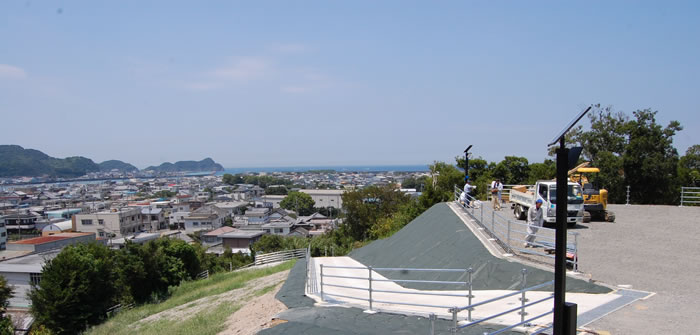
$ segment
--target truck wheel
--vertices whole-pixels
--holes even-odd
[[[524,211],[522,206],[518,205],[516,205],[514,211],[514,215],[517,220],[521,220],[525,219],[526,215],[525,211]]]
[[[615,214],[613,212],[607,211],[606,210],[605,216],[605,220],[608,222],[614,222],[615,220]]]
[[[584,211],[583,220],[584,223],[589,223],[591,220],[592,214],[588,211]]]

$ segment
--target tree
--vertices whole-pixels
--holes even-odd
[[[436,162],[430,166],[431,177],[426,180],[426,184],[422,193],[418,201],[423,210],[427,209],[438,203],[446,201],[450,201],[454,199],[454,189],[455,185],[461,188],[464,183],[464,173],[452,165],[442,162]]]
[[[401,185],[402,188],[407,189],[420,189],[421,185],[424,182],[419,178],[411,177],[407,177],[409,178],[404,179]]]
[[[623,165],[626,183],[631,186],[631,198],[636,202],[647,204],[667,204],[676,202],[679,196],[677,182],[678,163],[679,159],[677,151],[672,144],[675,133],[683,129],[678,121],[672,121],[664,128],[656,123],[655,116],[657,112],[653,112],[649,109],[634,111],[635,120],[629,121],[626,127],[629,136],[629,140],[623,155]]]
[[[625,174],[623,164],[623,158],[608,151],[603,151],[598,153],[596,167],[600,168],[600,172],[591,176],[591,181],[598,189],[606,189],[608,192],[608,201],[611,203],[623,203],[626,199],[626,191]]]
[[[590,130],[584,131],[582,124],[569,131],[565,138],[566,144],[583,147],[582,158],[590,162],[594,165],[598,165],[598,155],[603,152],[609,152],[621,156],[627,143],[627,124],[629,120],[628,116],[622,112],[614,112],[612,106],[602,107],[598,103],[588,115],[587,113],[590,124]],[[554,157],[555,149],[559,146],[554,146],[549,149],[549,155]]]
[[[555,178],[556,174],[556,165],[554,161],[549,159],[545,159],[543,163],[533,163],[529,165],[529,171],[527,179],[524,183],[530,185],[535,184],[539,180],[550,180]]]
[[[364,240],[370,237],[369,233],[372,227],[382,219],[388,218],[398,211],[400,207],[410,201],[410,196],[399,191],[396,186],[390,185],[384,186],[371,186],[358,190],[346,192],[342,195],[343,205],[346,214],[345,223],[343,226],[344,231],[355,240]]]
[[[176,194],[177,193],[172,191],[166,190],[162,190],[157,192],[152,195],[157,198],[171,198],[175,196]]]
[[[678,177],[681,186],[690,187],[700,187],[700,145],[696,144],[688,148],[685,155],[681,157],[678,166]]]
[[[222,179],[223,183],[230,185],[231,185],[241,184],[245,182],[240,174],[234,175],[236,176],[227,173],[223,175]]]
[[[43,268],[41,281],[39,285],[34,287],[29,295],[32,302],[31,311],[38,324],[44,325],[55,334],[73,334],[78,333],[84,329],[86,325],[94,325],[104,319],[106,310],[115,303],[115,287],[114,282],[116,277],[112,260],[112,251],[103,245],[93,243],[68,246],[59,253],[54,259],[47,261]]]
[[[506,156],[503,161],[499,162],[493,169],[492,173],[495,178],[500,178],[504,184],[521,184],[527,181],[529,174],[529,165],[528,160],[524,157],[510,156]]]
[[[10,318],[9,315],[6,315],[6,309],[9,303],[9,299],[13,296],[13,289],[7,282],[4,276],[0,276],[0,335],[14,335],[14,327]]]
[[[265,194],[268,195],[287,195],[288,193],[288,191],[286,187],[282,186],[277,186],[273,187],[267,187],[265,190]]]
[[[280,203],[280,207],[289,210],[294,210],[300,215],[304,216],[313,214],[313,211],[315,203],[311,196],[305,193],[304,192],[290,192]]]

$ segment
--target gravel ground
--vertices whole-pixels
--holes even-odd
[[[655,292],[654,296],[643,301],[639,301],[590,324],[588,328],[608,331],[612,334],[695,334],[698,328],[694,323],[700,314],[700,221],[700,207],[653,206],[631,205],[611,205],[609,209],[616,213],[616,223],[594,222],[581,224],[575,230],[580,233],[579,242],[580,270],[591,274],[592,279],[611,285],[631,285],[632,289]]]

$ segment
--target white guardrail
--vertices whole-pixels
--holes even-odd
[[[680,207],[686,206],[690,205],[691,206],[700,204],[700,187],[681,187],[681,194]]]
[[[465,203],[460,201],[461,189],[456,186],[454,188],[456,202],[462,207],[464,211],[491,235],[508,252],[513,254],[528,255],[537,255],[548,261],[553,265],[554,259],[553,251],[555,246],[556,236],[556,230],[544,227],[538,227],[537,233],[531,234],[535,236],[534,242],[527,242],[525,238],[529,235],[527,231],[528,225],[523,221],[513,218],[506,218],[499,212],[495,211],[489,206],[482,202],[480,206],[476,206],[476,199],[467,194],[468,202]],[[572,231],[567,231],[567,266],[577,272],[579,268],[578,253],[578,232]],[[503,213],[509,213],[507,206]]]
[[[261,265],[276,262],[278,262],[307,257],[307,248],[302,248],[300,249],[287,250],[262,254],[256,254],[255,257],[254,265]]]
[[[406,306],[441,308],[446,308],[452,316],[452,326],[449,330],[454,333],[461,329],[477,325],[507,314],[517,312],[520,316],[520,322],[486,334],[493,335],[501,333],[519,326],[527,325],[534,320],[544,317],[552,313],[552,310],[526,319],[528,307],[543,303],[553,299],[553,295],[530,302],[527,298],[527,292],[532,291],[553,285],[554,281],[550,281],[533,286],[527,288],[527,269],[521,269],[521,289],[503,295],[479,302],[473,304],[474,293],[472,285],[474,273],[473,268],[463,269],[429,269],[407,268],[380,268],[372,267],[319,265],[320,271],[320,283],[316,282],[315,264],[312,258],[307,258],[307,288],[308,294],[319,294],[323,302],[327,301],[327,297],[335,297],[363,301],[367,303],[368,311],[375,311],[373,303],[392,304]],[[467,273],[466,281],[447,281],[379,278],[373,278],[372,271],[381,271],[446,272]],[[435,304],[423,304],[401,301],[380,300],[373,298],[373,293],[386,293],[416,295],[423,295],[464,298],[466,305],[462,306],[450,306]],[[467,288],[467,294],[437,292],[413,290],[399,291],[373,288],[373,282],[419,283],[451,285]],[[476,320],[472,319],[472,312],[482,306],[520,295],[520,305]],[[367,287],[361,286],[342,285],[329,283],[329,278],[360,280],[367,280]],[[351,296],[328,291],[333,288],[339,288],[366,291],[366,296],[355,295]],[[350,276],[333,274],[333,269],[342,269],[361,270],[367,276]],[[466,324],[459,325],[458,313],[467,310]],[[434,334],[436,316],[431,312],[429,319],[431,323],[430,334]]]

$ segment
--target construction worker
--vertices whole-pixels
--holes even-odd
[[[469,177],[465,175],[465,183],[463,192],[467,195],[467,200],[465,205],[470,206],[471,202],[471,198],[473,198],[473,192],[476,187],[471,185],[469,181]]]
[[[496,180],[491,183],[491,194],[493,205],[493,209],[496,210],[500,211],[501,209],[501,204],[502,200],[501,196],[503,188],[503,186],[501,182],[500,183],[500,178],[497,178]]]
[[[537,199],[534,207],[530,207],[528,211],[527,218],[527,232],[528,234],[525,239],[524,247],[536,247],[532,243],[534,242],[536,237],[535,235],[540,227],[542,227],[543,223],[543,210],[541,207],[543,202],[542,199]]]

